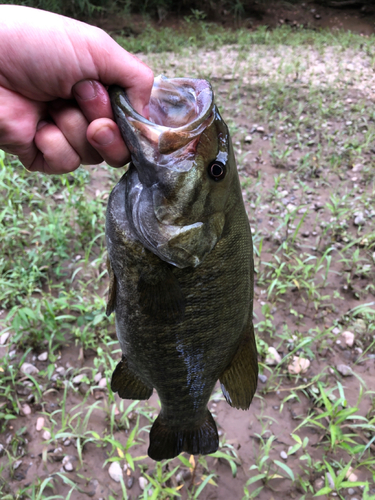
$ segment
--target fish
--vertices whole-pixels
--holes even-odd
[[[108,89],[116,122],[131,155],[131,161],[126,172],[109,195],[106,218],[106,237],[110,282],[106,315],[115,312],[116,332],[123,355],[112,374],[111,389],[123,399],[147,400],[156,388],[162,409],[150,429],[148,455],[156,461],[173,458],[183,452],[206,455],[215,452],[219,445],[217,426],[207,405],[218,379],[226,401],[234,408],[248,410],[256,389],[258,376],[257,352],[253,324],[253,250],[250,226],[244,204],[230,135],[215,103],[213,90],[208,80],[187,78],[167,78],[161,75],[154,80],[149,106],[150,119],[146,119],[133,109],[126,93],[121,87],[113,86]]]

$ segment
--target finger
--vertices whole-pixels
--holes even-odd
[[[33,163],[38,153],[37,149],[34,142],[34,138],[38,123],[43,117],[47,116],[47,108],[45,103],[39,103],[28,99],[12,91],[0,86],[0,148],[12,154],[18,156],[23,165],[27,168]]]
[[[84,80],[77,83],[73,88],[73,93],[80,108],[89,122],[99,118],[109,118],[113,119],[113,115],[109,96],[104,86],[97,81],[93,80]]]
[[[114,167],[120,167],[126,164],[130,159],[130,154],[122,138],[119,130],[115,122],[107,118],[100,118],[92,122],[87,129],[87,139],[91,144],[108,164]]]
[[[67,140],[59,128],[54,124],[46,122],[41,122],[35,136],[35,143],[40,152],[36,157],[34,161],[29,168],[30,171],[38,171],[50,174],[64,174],[76,170],[79,166],[81,162],[80,157]]]
[[[61,100],[57,100],[50,104],[49,109],[51,115],[56,125],[61,131],[69,143],[76,152],[80,156],[82,164],[94,164],[101,163],[103,160],[99,153],[91,146],[87,139],[86,134],[87,128],[89,123],[82,112],[74,102]]]

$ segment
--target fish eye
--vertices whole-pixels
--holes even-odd
[[[208,168],[208,172],[211,178],[216,181],[222,180],[225,176],[225,165],[218,161],[215,161],[210,164]]]

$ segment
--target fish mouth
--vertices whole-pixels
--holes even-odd
[[[109,87],[109,92],[116,120],[132,156],[132,160],[144,182],[149,185],[153,182],[145,172],[149,166],[161,166],[177,172],[187,172],[194,164],[194,157],[199,138],[204,131],[214,120],[214,97],[211,85],[205,80],[182,78],[168,79],[162,75],[155,78],[149,103],[150,117],[149,121],[133,109],[124,90],[116,86]]]

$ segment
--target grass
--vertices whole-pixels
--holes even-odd
[[[185,57],[186,35],[149,29],[140,37],[124,41],[129,51],[143,50],[142,60],[169,76],[207,77],[213,82],[220,111],[229,125],[239,166],[241,184],[254,239],[255,263],[255,318],[261,375],[257,395],[249,412],[225,411],[227,405],[216,391],[208,405],[219,423],[220,449],[210,457],[181,457],[156,464],[146,457],[148,431],[160,408],[156,395],[148,402],[120,401],[109,389],[110,376],[120,356],[113,319],[104,315],[107,280],[105,266],[104,221],[107,196],[122,173],[104,166],[79,170],[72,175],[50,177],[26,172],[13,157],[0,153],[0,193],[5,202],[0,212],[1,255],[0,262],[1,343],[0,348],[0,492],[3,499],[81,498],[90,493],[106,498],[201,499],[225,495],[224,483],[230,485],[235,499],[268,498],[291,493],[300,500],[329,495],[347,499],[350,487],[358,498],[375,499],[375,395],[373,389],[375,346],[375,296],[374,277],[375,245],[375,180],[373,155],[375,122],[370,88],[375,85],[372,69],[373,39],[345,33],[315,32],[284,27],[278,29],[212,33],[212,26],[200,21],[190,28],[189,57]],[[305,372],[294,373],[288,368],[295,357],[308,359],[311,365]],[[118,461],[124,474],[119,484],[108,478],[108,466]],[[265,362],[271,346],[281,355],[276,363]],[[348,330],[354,333],[354,344],[348,347],[341,333]],[[26,361],[40,370],[26,375],[21,369]],[[342,377],[339,366],[348,364],[353,375]],[[43,430],[35,431],[37,418],[43,418]],[[137,485],[141,476],[144,480],[144,491]],[[354,223],[360,212],[363,222]],[[47,352],[45,361],[37,359]],[[73,471],[64,467],[71,462]]]

